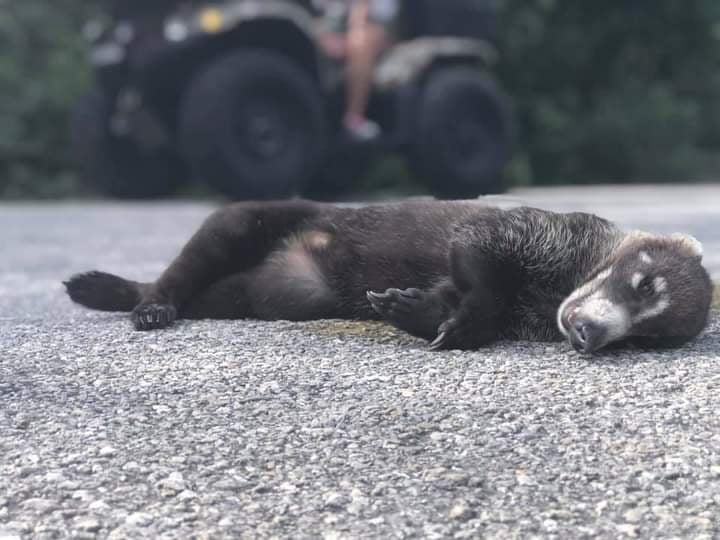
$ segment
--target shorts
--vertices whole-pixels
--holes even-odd
[[[398,14],[400,7],[399,0],[369,0],[369,20],[377,24],[388,28],[392,27]]]
[[[368,17],[369,21],[383,27],[386,31],[391,32],[394,26],[396,18],[400,10],[400,0],[368,0]],[[347,30],[347,22],[350,5],[352,1],[335,0],[330,2],[325,14],[323,22],[323,27],[330,31],[338,33],[345,33]]]

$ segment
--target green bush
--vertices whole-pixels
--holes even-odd
[[[68,147],[68,116],[77,97],[89,85],[89,73],[81,30],[88,9],[85,3],[71,0],[21,1],[0,0],[0,112],[0,197],[38,196],[45,197],[71,194],[78,190],[70,162]]]
[[[720,3],[714,0],[607,0],[600,2],[569,0],[503,0],[500,76],[515,101],[519,122],[519,160],[527,166],[511,169],[515,181],[525,183],[624,181],[656,181],[700,179],[718,170],[715,155],[720,145],[720,75],[716,73],[720,54]]]

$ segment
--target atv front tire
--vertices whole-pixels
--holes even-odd
[[[180,117],[180,138],[182,153],[191,166],[195,175],[232,199],[272,199],[295,195],[316,172],[325,148],[325,114],[321,92],[308,73],[281,54],[262,50],[232,51],[219,58],[197,75],[184,97]]]

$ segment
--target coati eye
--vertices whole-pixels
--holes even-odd
[[[653,279],[650,276],[645,277],[638,283],[637,290],[643,297],[652,297],[655,293],[655,287]]]

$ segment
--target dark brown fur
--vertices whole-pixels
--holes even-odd
[[[213,213],[155,283],[141,284],[97,272],[72,277],[66,284],[72,300],[95,309],[130,311],[136,328],[143,330],[163,328],[178,318],[247,318],[301,320],[324,318],[384,319],[409,332],[434,341],[437,347],[475,348],[499,339],[556,339],[562,336],[556,325],[556,312],[562,301],[612,257],[626,236],[605,220],[588,214],[557,214],[529,208],[501,210],[473,202],[410,202],[350,209],[302,201],[268,203],[237,203]],[[691,333],[699,331],[695,322]]]

